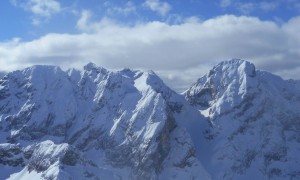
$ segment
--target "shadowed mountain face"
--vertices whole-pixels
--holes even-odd
[[[54,66],[35,66],[7,74],[0,81],[0,168],[4,170],[0,174],[1,179],[154,179],[300,179],[300,159],[298,155],[300,150],[300,82],[291,80],[287,81],[269,73],[256,70],[253,64],[240,60],[231,60],[219,64],[189,88],[184,94],[180,95],[169,89],[155,73],[125,69],[120,71],[110,71],[90,63],[80,71],[73,69],[66,71]]]
[[[283,80],[279,77],[266,72],[256,70],[254,65],[248,62],[240,60],[231,60],[217,65],[207,74],[201,78],[191,87],[184,94],[186,98],[192,105],[200,110],[211,122],[212,128],[208,129],[206,143],[203,148],[211,148],[205,156],[200,155],[200,160],[214,179],[296,179],[300,178],[300,157],[298,156],[300,145],[300,85],[299,81],[288,80],[288,81]]]
[[[2,78],[6,73],[0,71],[0,78]]]

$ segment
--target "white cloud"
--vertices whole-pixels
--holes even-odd
[[[130,1],[129,1],[123,6],[117,6],[109,7],[107,10],[109,14],[120,14],[125,15],[125,16],[130,14],[131,13],[135,13],[136,11],[136,6]]]
[[[41,22],[40,18],[32,18],[32,24],[37,26],[41,24]]]
[[[29,0],[26,5],[26,9],[27,8],[34,14],[39,16],[48,17],[52,16],[52,15],[61,11],[61,7],[59,2],[54,0]]]
[[[112,27],[117,26],[115,22],[111,19],[104,17],[101,21],[97,22],[92,22],[91,19],[93,15],[91,11],[87,10],[83,10],[81,13],[80,17],[77,22],[76,25],[77,29],[82,32],[89,33],[95,33],[98,31],[102,31],[108,27]]]
[[[171,9],[171,5],[166,2],[162,2],[158,0],[146,0],[144,4],[144,6],[145,6],[152,10],[153,11],[157,12],[158,13],[162,16],[165,16]]]
[[[223,8],[225,8],[231,5],[232,3],[232,1],[230,0],[221,0],[220,2],[220,6]]]
[[[79,20],[78,20],[76,25],[77,29],[81,30],[82,31],[91,31],[91,27],[89,26],[88,25],[90,19],[92,15],[91,11],[87,10],[83,10],[81,13]]]
[[[243,14],[249,14],[251,12],[255,9],[256,4],[252,3],[243,3],[245,2],[241,3],[242,2],[238,3],[237,2],[236,6],[239,11]]]
[[[264,2],[259,3],[259,8],[265,11],[271,11],[277,9],[279,6],[279,2],[274,1],[272,2],[268,2],[262,1]]]
[[[263,1],[259,2],[247,1],[235,0],[237,1],[227,0],[220,0],[220,2],[219,4],[221,8],[225,8],[232,7],[234,8],[243,14],[249,14],[256,10],[268,11],[272,11],[277,9],[282,3],[283,2],[277,1]]]
[[[10,0],[10,3],[14,6],[18,6],[18,4],[17,0]]]
[[[285,3],[289,6],[288,7],[293,9],[294,8],[299,11],[297,12],[300,12],[300,4],[299,0],[287,0],[283,2]]]
[[[278,25],[271,21],[264,21],[253,17],[226,15],[202,21],[186,21],[181,24],[171,25],[161,22],[152,22],[137,24],[133,26],[124,26],[105,18],[96,22],[91,21],[91,11],[83,11],[76,26],[83,32],[78,34],[48,34],[36,40],[25,42],[18,39],[0,43],[0,71],[12,70],[35,64],[49,64],[60,65],[64,67],[80,67],[90,61],[107,68],[122,68],[126,67],[133,68],[152,69],[162,76],[166,82],[177,88],[185,87],[205,73],[214,65],[222,60],[233,58],[240,58],[252,61],[260,69],[267,70],[282,75],[286,78],[299,78],[300,70],[300,39],[298,33],[300,29],[300,17],[296,17],[285,23]]]
[[[59,1],[53,0],[29,0],[25,2],[23,1],[14,0],[10,0],[11,3],[15,6],[19,6],[25,10],[31,12],[33,15],[32,20],[32,24],[34,25],[38,25],[48,19],[55,14],[61,12],[62,9]]]

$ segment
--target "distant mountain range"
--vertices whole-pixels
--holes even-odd
[[[55,66],[34,66],[6,74],[0,81],[0,179],[149,179],[153,180],[178,179],[214,179],[300,179],[300,82],[295,80],[283,80],[279,77],[267,72],[256,70],[254,65],[246,61],[234,59],[217,65],[182,94],[178,94],[168,87],[163,82],[154,72],[125,69],[118,71],[110,71],[91,63],[84,66],[83,71],[72,69],[65,71]]]

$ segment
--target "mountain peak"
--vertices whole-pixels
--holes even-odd
[[[0,179],[6,179],[9,174],[14,174],[15,179],[29,179],[30,173],[35,173],[47,178],[50,176],[59,179],[62,175],[69,174],[73,176],[75,170],[79,169],[75,176],[79,179],[87,179],[87,177],[104,177],[104,179],[114,179],[114,177],[123,177],[127,179],[165,179],[160,177],[170,177],[170,170],[174,176],[185,174],[196,178],[208,173],[203,168],[199,166],[200,162],[195,158],[194,145],[185,143],[192,141],[185,131],[185,123],[177,124],[187,112],[194,115],[188,115],[191,119],[202,118],[195,109],[190,109],[184,98],[169,89],[153,71],[144,71],[125,69],[118,71],[107,70],[89,62],[81,71],[74,69],[63,71],[53,66],[35,66],[14,72],[7,78],[0,81],[0,169],[7,164],[11,166],[19,166],[18,169],[9,166],[10,172],[5,175],[0,174]],[[185,171],[177,171],[177,167],[184,167]],[[60,179],[70,179],[68,176]],[[57,174],[47,173],[51,171]],[[22,171],[18,172],[23,167]]]
[[[233,59],[226,60],[219,63],[217,64],[220,65],[218,64],[223,65],[227,65],[228,64],[235,65],[239,66],[244,63],[251,63],[247,61],[242,59],[236,58],[231,58]]]
[[[84,70],[87,71],[97,71],[95,72],[100,73],[101,72],[102,73],[106,73],[107,71],[105,68],[97,66],[97,65],[91,62],[90,62],[84,66]]]
[[[210,120],[212,127],[208,132],[209,136],[208,141],[202,144],[203,147],[214,147],[214,150],[204,155],[200,153],[199,158],[201,162],[208,160],[206,168],[212,175],[212,179],[286,179],[293,178],[294,174],[299,180],[300,174],[298,170],[300,166],[298,155],[299,149],[294,148],[299,146],[296,133],[300,130],[299,112],[300,102],[299,86],[297,81],[290,80],[286,81],[277,76],[267,72],[255,70],[255,66],[251,63],[240,59],[234,59],[222,62],[215,66],[209,73],[202,77],[185,92],[186,99],[204,115]]]
[[[213,67],[209,72],[209,73],[202,77],[190,88],[185,92],[186,97],[190,102],[191,104],[206,107],[213,101],[219,99],[225,100],[221,102],[228,102],[232,104],[237,104],[244,98],[248,96],[257,85],[256,70],[255,66],[251,63],[247,61],[239,59],[233,59],[231,60],[222,62]],[[224,111],[226,111],[226,108],[231,106],[224,105]]]
[[[90,70],[98,68],[98,66],[94,63],[90,62],[88,63],[84,66],[84,70]]]
[[[237,58],[219,63],[211,71],[201,78],[184,94],[186,99],[172,90],[152,71],[145,71],[126,69],[114,72],[88,62],[83,71],[72,69],[65,71],[56,66],[35,66],[12,72],[0,80],[0,168],[6,171],[0,174],[0,179],[71,179],[75,177],[79,179],[95,178],[116,179],[120,177],[127,179],[188,179],[253,179],[255,174],[255,179],[284,179],[299,178],[300,159],[297,155],[299,154],[300,108],[300,83],[296,81],[286,81],[267,72],[257,71],[252,63]]]
[[[23,69],[26,71],[38,72],[42,72],[47,71],[45,72],[50,71],[62,71],[60,67],[59,66],[49,65],[36,65]]]
[[[215,72],[219,72],[228,74],[235,75],[234,72],[238,73],[240,75],[245,74],[251,77],[254,77],[256,74],[256,70],[255,65],[247,61],[239,59],[230,59],[232,60],[224,61],[222,62],[213,67],[209,74],[213,74]]]

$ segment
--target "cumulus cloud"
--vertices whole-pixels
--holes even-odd
[[[76,25],[77,29],[81,30],[82,31],[90,31],[94,28],[90,26],[92,26],[93,25],[89,25],[89,21],[92,15],[91,11],[87,10],[83,10],[81,13],[79,20],[78,20]],[[95,24],[94,25],[95,27]]]
[[[165,16],[171,9],[171,5],[166,2],[162,2],[158,0],[146,0],[144,4],[144,6],[149,8],[151,10],[156,12],[162,16]]]
[[[237,1],[227,0],[220,0],[220,4],[219,2],[220,7],[226,9],[224,8],[232,7],[239,11],[240,13],[245,14],[250,14],[254,11],[257,10],[261,10],[266,12],[275,10],[283,3],[280,1],[276,1],[276,0],[269,2],[271,1],[263,1],[259,2],[247,1],[235,0]]]
[[[236,8],[243,14],[248,14],[253,11],[256,7],[254,6],[257,4],[253,3],[249,3],[239,2],[240,3],[236,3]]]
[[[53,15],[62,11],[61,7],[60,2],[55,0],[29,0],[25,2],[23,1],[13,0],[9,1],[15,6],[19,6],[26,10],[27,11],[29,11],[34,15],[32,19],[32,24],[37,25],[38,25],[43,21],[46,19],[50,18]]]
[[[137,9],[133,2],[129,1],[123,6],[116,6],[108,7],[107,12],[108,10],[108,14],[119,14],[127,16],[127,15],[131,13],[135,13]]]
[[[61,11],[60,3],[58,1],[52,0],[29,0],[27,4],[26,5],[29,10],[30,8],[30,10],[33,14],[46,17],[50,17],[52,15]]]
[[[232,3],[232,1],[230,0],[221,0],[220,2],[220,6],[223,8],[225,8],[231,5]]]
[[[274,1],[276,2],[268,2],[262,1],[264,2],[260,2],[259,5],[260,9],[264,10],[265,11],[269,11],[277,9],[279,6],[279,2]]]
[[[281,25],[271,21],[263,21],[257,18],[253,17],[226,15],[202,21],[186,21],[180,24],[172,25],[157,21],[137,24],[133,26],[124,26],[105,18],[95,22],[90,19],[92,14],[88,11],[83,11],[81,16],[77,23],[77,28],[82,31],[77,34],[48,34],[38,39],[25,42],[19,39],[0,43],[0,71],[8,71],[35,64],[48,64],[59,65],[63,67],[81,67],[90,61],[104,67],[115,69],[123,68],[148,69],[155,70],[169,84],[177,90],[185,88],[210,69],[214,65],[222,60],[234,58],[240,58],[248,60],[256,64],[259,69],[267,70],[285,77],[299,79],[298,75],[300,71],[300,39],[298,34],[300,26],[300,17],[296,17]]]
[[[87,33],[94,33],[98,31],[101,31],[109,27],[116,27],[117,25],[115,21],[106,17],[102,18],[101,21],[95,22],[91,21],[93,14],[90,10],[83,10],[81,13],[79,18],[76,24],[76,27],[79,31]]]

